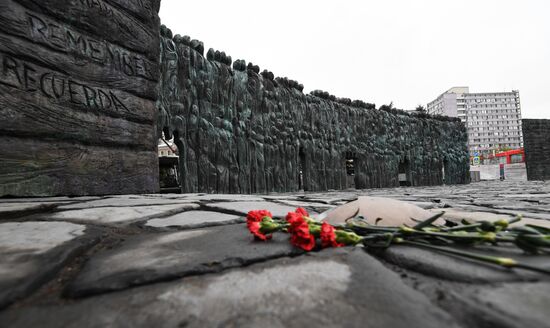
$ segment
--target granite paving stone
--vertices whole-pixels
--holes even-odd
[[[280,200],[279,202],[285,205],[287,205],[296,208],[300,207],[316,209],[322,211],[324,211],[335,207],[335,205],[332,205],[324,203],[304,201],[292,200]]]
[[[470,311],[483,312],[484,315],[490,318],[492,323],[500,323],[500,327],[550,327],[550,283],[539,282],[537,283],[522,283],[506,284],[487,287],[472,286],[453,293],[455,295],[460,294],[461,298],[455,297],[456,301],[463,304],[466,308],[470,307]],[[482,306],[482,311],[478,308]]]
[[[153,197],[145,197],[135,196],[120,196],[104,198],[104,199],[76,203],[59,206],[57,210],[66,210],[81,209],[103,207],[118,207],[122,206],[126,207],[135,206],[145,206],[164,205],[168,205],[192,203],[192,201],[185,199],[173,199]]]
[[[103,197],[95,196],[91,196],[71,197],[62,196],[58,197],[46,197],[24,198],[0,198],[0,207],[4,203],[59,203],[80,202],[100,199]]]
[[[196,201],[238,201],[249,202],[262,201],[264,200],[261,196],[241,194],[204,194],[200,195],[193,196],[193,195],[186,197],[186,199]]]
[[[244,224],[222,226],[168,233],[145,234],[128,238],[118,247],[96,255],[88,261],[67,291],[71,295],[80,296],[125,288],[129,286],[191,275],[220,271],[226,268],[233,267],[277,257],[300,254],[301,250],[294,247],[288,242],[288,236],[284,234],[275,234],[270,242],[255,241]]]
[[[297,206],[292,206],[284,205],[272,202],[260,201],[252,201],[248,202],[240,201],[235,202],[224,202],[212,203],[205,205],[209,208],[214,210],[229,211],[237,214],[246,215],[249,211],[254,210],[266,209],[272,213],[276,217],[285,217],[288,212],[292,212],[296,210]],[[315,213],[309,213],[312,215]]]
[[[550,327],[550,314],[548,310],[550,306],[550,283],[546,282],[487,283],[479,284],[436,282],[414,277],[416,289],[422,292],[431,299],[433,303],[445,310],[459,320],[463,327],[474,327],[478,328],[489,327],[515,328],[536,327]]]
[[[61,206],[83,202],[90,200],[101,199],[98,197],[78,197],[74,198],[64,197],[47,197],[43,198],[10,198],[0,199],[0,220],[3,220],[21,217],[31,214],[51,211]]]
[[[280,193],[282,194],[268,195],[261,195],[261,196],[263,199],[268,201],[273,200],[297,200],[302,198],[304,198],[296,194],[290,194]]]
[[[210,211],[197,211],[193,210],[162,218],[148,220],[145,225],[146,227],[163,228],[176,227],[182,229],[186,229],[197,228],[220,225],[229,224],[242,223],[247,220],[241,215],[234,215]]]
[[[349,195],[345,194],[341,195],[340,193],[335,192],[327,194],[323,197],[320,195],[307,195],[303,197],[300,197],[299,201],[301,200],[306,201],[323,203],[332,205],[336,205],[342,202],[349,202],[357,199],[358,194]]]
[[[88,238],[81,238],[85,235],[86,226],[63,222],[9,222],[0,224],[0,308],[26,295],[54,274],[74,252],[90,245],[95,241],[95,233],[90,233]]]
[[[23,216],[34,213],[47,212],[53,210],[60,204],[56,203],[35,203],[0,203],[0,220]]]
[[[192,197],[205,195],[207,194],[201,193],[184,193],[186,194],[178,193],[162,193],[158,194],[147,194],[139,195],[139,196],[151,198],[156,198],[175,199],[179,199],[192,198]]]
[[[285,258],[214,274],[187,278],[171,282],[152,285],[85,299],[63,305],[37,306],[24,309],[13,309],[0,315],[0,321],[9,322],[11,327],[28,327],[32,326],[93,327],[116,326],[139,327],[302,327],[311,325],[323,327],[371,327],[420,328],[459,327],[450,315],[432,304],[425,295],[404,284],[400,277],[360,249],[336,249],[294,258]]]
[[[454,281],[474,283],[522,281],[545,280],[550,280],[550,276],[521,269],[511,269],[498,266],[451,255],[411,246],[393,246],[385,250],[374,253],[386,261],[404,268],[441,279]],[[473,253],[494,256],[509,257],[522,262],[550,270],[550,256],[542,255],[534,255],[526,254],[522,251],[512,246],[502,246],[496,247],[481,246],[474,248],[470,248],[464,249]]]
[[[163,205],[133,206],[109,207],[103,207],[79,209],[62,211],[50,214],[44,216],[45,219],[54,220],[61,220],[104,225],[126,225],[134,222],[147,220],[152,218],[172,215],[186,210],[197,209],[199,205],[191,203],[179,203],[181,204]]]
[[[536,219],[546,220],[550,220],[550,214],[537,213],[524,210],[512,210],[500,209],[482,206],[478,206],[463,204],[453,204],[453,208],[459,209],[464,211],[485,212],[508,215],[521,215],[525,217]]]
[[[463,218],[470,222],[488,221],[491,222],[497,221],[503,219],[510,220],[515,218],[515,215],[503,214],[497,214],[489,212],[470,212],[462,211],[450,208],[446,208],[442,209],[435,209],[429,210],[435,214],[436,214],[442,211],[446,211],[442,218],[459,223]],[[532,224],[550,228],[550,221],[548,220],[537,219],[527,218],[524,217],[518,222],[512,224],[511,226],[521,226],[527,224]]]

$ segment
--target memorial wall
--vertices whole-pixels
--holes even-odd
[[[522,119],[523,138],[525,153],[525,157],[528,180],[550,180],[550,120],[546,119]]]
[[[159,75],[159,0],[1,0],[0,8],[0,196],[33,196],[132,193],[155,192],[159,190],[156,125],[157,109],[155,105]]]
[[[302,84],[286,78],[275,78],[273,73],[214,50],[205,51],[203,43],[188,37],[172,36],[169,29],[159,26],[159,0],[3,0],[0,4],[0,182],[0,196],[91,195],[158,192],[159,188],[157,144],[159,137],[174,138],[178,149],[183,192],[257,193],[305,190],[314,191],[411,185],[426,185],[467,183],[469,178],[465,127],[455,119],[408,113],[391,108],[333,96],[320,90],[304,95]]]
[[[321,91],[304,94],[302,85],[287,78],[275,78],[273,73],[241,60],[233,60],[228,54],[211,49],[206,52],[203,43],[185,36],[173,36],[171,30],[161,26],[161,71],[158,106],[159,110],[158,132],[163,131],[165,139],[174,138],[179,150],[181,176],[185,177],[182,188],[183,192],[256,193],[294,191],[302,189],[311,191],[340,190],[350,187],[363,188],[391,187],[401,185],[418,185],[460,184],[469,182],[469,166],[466,128],[457,118],[433,117],[423,113],[410,113],[382,106],[377,110],[373,104],[336,97]]]

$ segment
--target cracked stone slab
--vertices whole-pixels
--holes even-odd
[[[210,211],[196,211],[188,211],[164,218],[152,219],[146,222],[145,227],[163,228],[176,227],[182,229],[200,228],[204,227],[229,224],[242,223],[247,220],[241,215],[234,215]]]
[[[296,210],[295,206],[284,205],[272,202],[260,201],[256,201],[244,202],[238,201],[240,202],[222,202],[216,203],[206,204],[206,208],[207,207],[214,210],[227,211],[235,213],[239,213],[245,215],[252,210],[256,210],[265,209],[269,211],[276,217],[285,217],[288,212],[292,212]],[[315,214],[312,211],[311,215]]]
[[[177,199],[145,197],[129,195],[127,196],[118,196],[85,202],[64,205],[57,208],[60,210],[64,210],[81,209],[103,207],[118,207],[122,206],[126,207],[135,206],[143,206],[166,205],[172,205],[192,203],[190,200],[182,199]]]
[[[191,203],[180,203],[182,204],[164,205],[138,206],[129,207],[125,206],[117,207],[104,207],[80,209],[70,210],[58,212],[43,216],[50,220],[62,220],[94,224],[115,225],[123,225],[146,220],[157,217],[166,216],[188,210],[199,208],[199,205]]]
[[[300,197],[297,193],[293,194],[289,194],[281,193],[282,194],[270,195],[262,195],[261,197],[265,200],[269,201],[270,200],[296,200],[300,198]]]
[[[244,201],[248,202],[263,201],[262,197],[258,196],[243,194],[202,194],[200,195],[191,195],[186,197],[186,199],[194,201]]]
[[[509,269],[498,266],[451,255],[410,246],[393,246],[383,251],[373,253],[387,261],[400,267],[444,280],[471,283],[483,283],[504,282],[525,281],[550,280],[548,275],[520,269]],[[473,253],[494,256],[510,257],[524,263],[547,269],[550,269],[550,256],[544,255],[530,255],[512,246],[483,247],[465,249]]]
[[[463,210],[467,211],[480,212],[485,212],[506,215],[521,215],[524,217],[543,220],[550,220],[550,214],[538,213],[530,212],[527,210],[519,210],[515,211],[502,209],[492,208],[480,206],[471,205],[463,204],[454,204],[453,207]]]
[[[550,309],[550,283],[542,283],[529,283],[507,284],[499,286],[483,287],[471,287],[461,291],[461,303],[466,303],[465,307],[471,306],[475,303],[480,304],[488,310],[483,312],[493,313],[492,323],[502,327],[509,325],[517,327],[550,327],[550,314],[547,309]]]
[[[514,218],[514,215],[504,214],[497,214],[489,212],[473,212],[461,210],[450,208],[443,208],[445,209],[430,210],[435,214],[436,214],[442,211],[446,211],[442,217],[451,221],[460,222],[463,218],[470,222],[487,221],[492,222],[497,221],[501,219],[505,219],[509,220]],[[527,224],[532,224],[550,228],[550,221],[548,220],[526,218],[522,218],[522,220],[511,225],[512,226],[521,226]]]
[[[61,206],[85,201],[99,199],[99,197],[76,197],[72,198],[68,197],[46,197],[42,198],[10,198],[0,199],[0,219],[10,219],[17,218],[38,213],[43,213],[52,211]]]
[[[332,195],[333,196],[321,197],[310,197],[308,196],[303,198],[305,202],[306,201],[311,202],[315,202],[327,204],[331,204],[346,203],[357,199],[358,197],[357,195],[345,196],[347,195],[342,195],[339,197]]]
[[[97,196],[93,196],[71,197],[61,196],[59,197],[47,197],[25,198],[0,198],[0,206],[5,203],[63,203],[78,202],[101,199]]]
[[[286,258],[229,270],[221,273],[199,276],[92,297],[62,305],[39,306],[22,309],[14,309],[0,314],[0,320],[10,323],[11,327],[48,326],[79,327],[127,326],[136,327],[304,327],[312,324],[323,327],[370,327],[421,328],[458,327],[454,319],[448,314],[432,304],[426,296],[405,285],[398,275],[388,269],[361,249],[330,250],[294,258]]]
[[[291,200],[280,200],[280,203],[296,208],[298,207],[311,208],[322,210],[322,211],[330,209],[335,207],[334,205],[326,204],[327,203],[311,202],[307,201]]]
[[[527,282],[500,284],[502,283],[476,284],[436,283],[422,279],[414,284],[416,289],[420,289],[436,304],[450,313],[456,318],[461,318],[462,327],[498,327],[513,328],[536,327],[550,327],[550,315],[548,311],[550,307],[550,283],[544,282],[537,282],[533,283]]]
[[[301,254],[302,251],[292,246],[288,241],[288,236],[284,234],[275,234],[270,242],[255,241],[244,224],[222,226],[168,233],[144,234],[127,238],[121,245],[116,248],[97,254],[89,260],[76,278],[68,287],[67,291],[69,295],[80,296],[121,289],[131,286],[186,276],[219,271],[223,269],[283,256]]]
[[[17,202],[15,203],[0,203],[0,219],[9,219],[23,216],[28,215],[35,213],[46,212],[51,211],[57,207],[60,203],[50,203],[46,202],[42,203],[38,202],[27,203],[21,202]]]
[[[178,193],[163,193],[161,194],[143,194],[139,195],[139,196],[151,198],[156,198],[177,199],[182,199],[191,198],[197,196],[206,195],[202,193],[184,193],[186,194]]]
[[[5,306],[31,292],[58,271],[70,256],[80,249],[89,246],[96,241],[95,237],[80,238],[85,235],[86,226],[63,222],[9,222],[0,224],[0,308]]]
[[[520,200],[525,199],[531,199],[536,198],[534,199],[545,198],[549,198],[550,196],[547,194],[533,194],[523,193],[519,193],[517,194],[506,194],[502,195],[502,197],[507,198],[512,198]]]

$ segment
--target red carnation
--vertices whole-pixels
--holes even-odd
[[[288,212],[287,216],[286,217],[287,222],[291,224],[291,226],[293,222],[304,217],[308,217],[309,215],[307,211],[305,209],[301,208],[298,208],[294,211],[296,212]]]
[[[292,227],[293,222],[297,221],[298,220],[303,219],[303,215],[295,212],[289,212],[286,217],[286,221],[291,224]]]
[[[271,213],[272,212],[270,212],[266,210],[256,210],[252,211],[249,211],[247,215],[247,222],[253,221],[254,222],[261,222],[263,218],[267,216],[267,217],[271,218],[273,217]]]
[[[256,221],[248,220],[247,225],[249,230],[254,236],[257,239],[265,241],[271,239],[273,235],[267,235],[263,234],[260,230],[261,226],[260,227],[260,222]]]
[[[311,234],[309,230],[309,226],[305,219],[301,215],[298,217],[291,214],[291,225],[289,231],[291,234],[291,238],[290,240],[292,244],[305,250],[308,251],[312,250],[315,246],[315,237]],[[287,218],[288,221],[288,215]]]
[[[345,245],[341,243],[338,243],[336,240],[335,228],[331,225],[325,222],[323,222],[321,228],[320,236],[322,245],[323,248],[330,247],[341,247]]]
[[[303,208],[299,207],[301,208],[298,208],[294,211],[297,213],[302,215],[303,216],[309,217],[309,215],[307,211]]]
[[[315,237],[312,235],[310,235],[306,238],[293,234],[291,237],[290,241],[293,245],[298,247],[301,248],[306,251],[310,251],[314,248],[316,243],[315,241]]]

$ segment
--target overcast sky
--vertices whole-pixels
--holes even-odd
[[[470,86],[470,92],[486,92],[520,90],[523,118],[550,118],[550,0],[386,0],[382,1],[360,0],[279,0],[273,1],[249,0],[203,0],[197,1],[161,0],[160,20],[176,34],[187,35],[205,42],[205,48],[224,51],[234,59],[244,59],[271,71],[277,76],[286,76],[303,84],[306,92],[319,88],[337,96],[373,102],[378,106],[392,102],[398,108],[413,109],[419,104],[425,105],[452,86]]]

